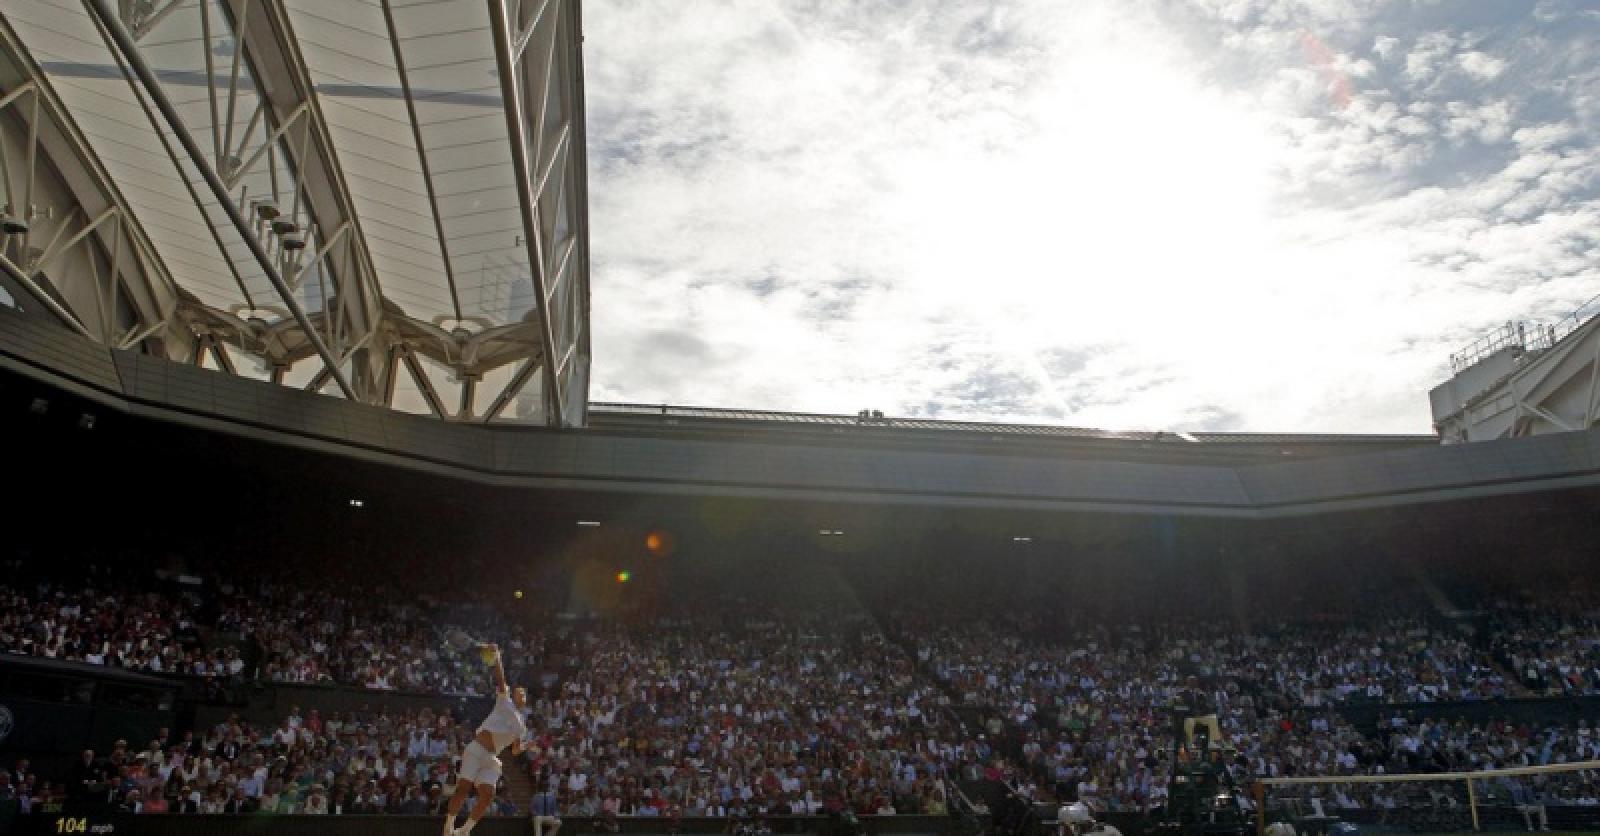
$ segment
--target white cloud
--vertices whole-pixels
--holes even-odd
[[[1447,102],[1444,107],[1447,115],[1445,123],[1445,135],[1449,138],[1456,139],[1475,138],[1482,143],[1494,143],[1504,141],[1512,131],[1513,105],[1506,99],[1479,105],[1473,105],[1458,101]]]
[[[1467,48],[1491,43],[1493,34],[1408,30],[1373,1],[1195,0],[1186,17],[1157,2],[1010,0],[989,4],[743,2],[598,4],[586,10],[597,398],[850,412],[860,408],[949,417],[1060,421],[1098,426],[1425,431],[1428,387],[1440,381],[1447,353],[1488,323],[1558,308],[1598,291],[1596,143],[1581,114],[1526,117],[1518,67]],[[1571,101],[1600,92],[1578,80]]]
[[[1457,65],[1469,75],[1480,80],[1491,80],[1499,76],[1505,68],[1504,61],[1479,51],[1467,51],[1456,56]]]
[[[1386,5],[1386,0],[1190,0],[1191,4],[1217,19],[1233,24],[1255,21],[1268,25],[1281,26],[1307,25],[1332,26],[1358,26]]]
[[[1414,84],[1420,84],[1433,80],[1447,56],[1455,49],[1457,42],[1456,37],[1447,32],[1431,32],[1420,37],[1416,40],[1412,49],[1407,53],[1405,63],[1405,76]]]
[[[1514,131],[1513,141],[1521,148],[1529,150],[1546,148],[1566,142],[1577,134],[1571,124],[1563,122],[1525,126]]]

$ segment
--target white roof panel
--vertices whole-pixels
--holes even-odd
[[[284,309],[269,274],[279,274],[308,315],[339,294],[342,315],[299,324],[328,365],[344,368],[351,353],[396,338],[469,376],[512,375],[511,362],[543,363],[546,380],[555,375],[549,364],[576,347],[584,322],[537,323],[537,301],[515,155],[523,152],[524,137],[510,137],[489,4],[478,0],[182,0],[169,4],[115,4],[121,25],[131,30],[138,61],[156,75],[155,87],[129,83],[119,62],[122,52],[106,42],[82,0],[31,0],[0,5],[0,14],[12,26],[178,286],[217,311]],[[518,72],[530,132],[539,131],[530,177],[535,184],[558,149],[555,139],[575,118],[580,5],[574,0],[507,4],[513,29],[541,13]],[[581,229],[583,206],[563,190],[581,182],[581,122],[575,159],[566,155],[534,207],[547,269],[554,269],[570,230]],[[400,318],[479,332],[485,327],[533,322],[534,329],[496,329],[484,339],[511,341],[517,350],[478,351],[413,321],[385,328],[396,307]],[[205,166],[223,180],[225,207],[165,122],[141,105],[154,97],[171,103]],[[586,297],[573,294],[569,271],[549,277],[554,319],[587,317]],[[518,393],[517,415],[542,394],[537,387]],[[296,367],[306,354],[273,357]],[[255,228],[241,233],[230,211]],[[257,242],[266,253],[264,268],[251,249]],[[572,269],[588,271],[586,250]],[[497,395],[485,391],[481,410]]]
[[[331,4],[316,0],[286,0],[285,6],[335,144],[383,288],[408,314],[424,319],[454,318],[446,267],[448,257],[462,316],[500,324],[521,319],[533,302],[531,294],[515,304],[509,289],[528,278],[520,235],[520,216],[486,6],[481,0],[439,0],[391,5],[417,120],[415,132],[407,111],[404,88],[381,5],[377,0],[352,0]],[[439,241],[422,161],[425,153],[438,206],[444,241]]]
[[[40,0],[8,5],[6,15],[119,188],[171,273],[174,281],[208,305],[224,308],[245,302],[220,251],[211,244],[205,213],[193,202],[159,136],[131,92],[82,4],[68,0]]]

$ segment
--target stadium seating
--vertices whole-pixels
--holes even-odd
[[[1083,799],[1102,811],[1140,813],[1164,805],[1177,744],[1174,704],[1197,700],[1216,714],[1226,749],[1225,769],[1241,784],[1259,776],[1379,774],[1545,764],[1600,757],[1600,727],[1570,716],[1540,725],[1415,715],[1416,707],[1448,707],[1529,695],[1594,693],[1597,626],[1582,603],[1537,608],[1486,600],[1482,618],[1464,621],[1379,608],[1365,620],[1279,620],[1250,627],[1152,618],[1090,624],[1023,611],[949,619],[933,604],[874,614],[859,608],[786,608],[769,601],[700,600],[669,611],[573,621],[473,606],[442,609],[395,589],[339,589],[275,580],[217,580],[202,586],[140,582],[106,572],[74,585],[42,576],[0,587],[0,651],[218,681],[238,690],[297,683],[451,696],[489,693],[482,662],[450,652],[437,636],[454,627],[502,643],[515,678],[531,685],[532,745],[514,767],[515,796],[553,790],[566,815],[605,824],[628,817],[941,814],[957,804],[961,789],[1000,782],[1029,800]],[[91,757],[70,774],[42,776],[16,766],[0,789],[30,805],[64,795],[170,812],[436,813],[455,785],[454,768],[474,718],[428,708],[326,714],[297,708],[268,728],[239,717]],[[1382,819],[1405,798],[1381,785],[1330,785],[1318,804]],[[1504,787],[1538,794],[1556,808],[1595,806],[1596,786],[1588,775]],[[1407,709],[1360,728],[1346,718],[1347,708],[1400,705]],[[527,806],[527,798],[507,798],[506,810]]]

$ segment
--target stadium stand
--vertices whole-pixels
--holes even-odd
[[[1600,756],[1600,727],[1566,701],[1537,698],[1590,694],[1596,628],[1589,599],[1573,588],[1558,606],[1484,596],[1464,619],[1418,610],[1419,591],[1396,584],[1361,617],[1337,620],[1337,602],[1297,620],[1269,612],[1251,627],[1148,614],[1115,620],[984,602],[922,601],[879,612],[859,602],[750,598],[715,590],[659,608],[572,620],[541,610],[430,606],[424,594],[395,586],[360,589],[254,578],[188,580],[92,569],[69,581],[36,563],[16,563],[0,594],[0,652],[205,681],[214,719],[93,754],[48,773],[17,763],[0,789],[30,811],[69,799],[91,799],[135,812],[437,813],[454,786],[454,764],[472,721],[463,698],[488,693],[480,663],[450,654],[434,636],[459,625],[508,647],[515,678],[535,686],[529,713],[535,742],[506,780],[504,811],[526,810],[533,793],[552,792],[563,815],[603,831],[631,818],[941,815],[998,785],[1034,803],[1082,800],[1106,814],[1147,815],[1167,804],[1176,741],[1173,705],[1196,700],[1217,713],[1230,777],[1242,787],[1257,777],[1443,772],[1582,761]],[[1538,781],[1501,780],[1485,792],[1487,806],[1526,807],[1530,797],[1558,822],[1595,821],[1596,777],[1583,773]],[[248,720],[252,694],[289,686],[426,696],[439,706],[335,712],[295,705],[266,722]],[[1439,804],[1379,783],[1320,788],[1304,801],[1355,820],[1400,821]],[[1535,721],[1497,715],[1511,700]]]

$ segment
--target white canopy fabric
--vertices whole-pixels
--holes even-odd
[[[231,355],[271,349],[260,368],[281,367],[274,379],[319,389],[329,373],[298,370],[303,361],[325,368],[288,324],[291,310],[305,315],[363,399],[394,405],[396,388],[449,393],[414,401],[446,417],[581,423],[587,398],[588,264],[582,118],[580,4],[567,0],[116,0],[118,15],[159,84],[143,88],[89,0],[32,0],[0,7],[0,13],[90,146],[168,272],[212,326],[252,321],[281,329],[275,336],[221,333]],[[225,208],[155,105],[159,95],[169,102],[229,193]],[[272,262],[264,266],[228,212],[244,216]],[[498,44],[490,13],[504,9],[508,37]],[[530,169],[519,185],[513,142],[520,143]],[[525,137],[511,137],[508,104],[526,126]],[[497,68],[509,54],[516,78],[503,80]],[[275,271],[293,296],[286,300],[272,279]],[[559,401],[563,415],[543,414]]]

